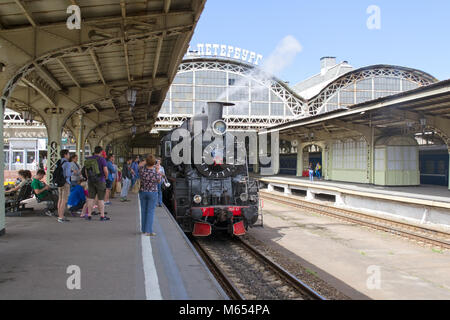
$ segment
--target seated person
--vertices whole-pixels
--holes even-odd
[[[21,182],[13,188],[10,189],[5,191],[5,195],[10,195],[16,192],[16,191],[20,191],[20,190],[24,185],[28,183],[28,184],[32,182],[31,177],[32,179],[31,171],[27,170],[19,170],[19,172],[18,172]]]
[[[83,214],[86,208],[87,208],[85,192],[86,183],[85,182],[81,183],[81,184],[77,182],[77,184],[72,186],[69,196],[68,201],[69,210],[73,216],[77,210],[82,210]]]
[[[48,201],[51,203],[49,207],[50,212],[55,212],[57,208],[58,200],[58,196],[51,192],[51,188],[43,182],[41,181],[44,177],[45,176],[45,172],[43,169],[39,169],[33,180],[31,184],[32,189],[33,189],[36,196],[39,201]]]

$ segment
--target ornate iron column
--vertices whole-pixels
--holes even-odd
[[[59,158],[59,153],[61,149],[62,129],[60,122],[61,121],[60,116],[56,114],[52,114],[48,123],[47,131],[48,135],[48,153],[47,162],[48,160],[47,169],[47,182],[50,183],[53,177],[53,172],[56,168],[56,164]]]
[[[84,133],[83,117],[83,113],[79,112],[79,127],[77,139],[76,143],[78,159],[80,165],[83,165],[85,156],[85,138],[83,133]]]
[[[4,187],[4,183],[1,183],[0,186],[0,236],[4,234],[5,232],[5,202]],[[6,102],[4,99],[0,99],[0,104],[2,119],[0,126],[0,132],[2,137],[0,140],[0,147],[2,151],[3,149],[3,123],[5,107]],[[4,152],[1,152],[0,161],[0,181],[4,181]]]

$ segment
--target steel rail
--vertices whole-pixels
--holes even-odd
[[[231,281],[223,270],[218,264],[207,252],[193,236],[190,240],[194,247],[202,258],[210,270],[231,300],[245,300],[245,297],[241,293],[234,285],[232,281]]]
[[[248,251],[256,258],[266,264],[276,273],[286,281],[297,290],[307,295],[313,300],[327,300],[317,292],[289,272],[278,264],[270,259],[264,255],[258,250],[245,241],[239,238],[236,238],[236,241]]]

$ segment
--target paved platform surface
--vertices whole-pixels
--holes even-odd
[[[385,194],[404,197],[437,201],[448,202],[450,203],[450,190],[445,186],[423,185],[417,186],[395,187],[378,186],[365,184],[341,182],[334,181],[318,180],[315,178],[314,182],[310,182],[309,178],[292,176],[293,175],[280,175],[270,176],[252,175],[257,178],[282,180],[288,182],[299,182],[308,184],[312,186],[328,186],[337,187],[350,190],[368,192],[373,192],[379,194]]]
[[[173,221],[163,208],[157,208],[155,220],[155,230],[158,234],[153,238],[143,236],[139,231],[140,219],[137,195],[131,195],[131,201],[125,204],[113,199],[113,205],[107,207],[108,216],[113,220],[105,222],[98,221],[98,216],[94,216],[92,221],[68,217],[71,221],[65,224],[58,223],[56,219],[31,213],[20,217],[7,217],[6,235],[0,237],[0,299],[223,299],[222,292],[185,240]],[[80,280],[81,289],[68,290],[67,279],[75,274],[67,272],[68,266],[79,266],[81,275]]]
[[[374,299],[450,299],[450,251],[441,251],[428,247],[423,247],[404,239],[387,233],[366,228],[327,217],[301,211],[302,210],[265,200],[264,205],[264,228],[250,229],[249,235],[263,242],[275,250],[297,261],[353,299],[363,299],[367,297]]]

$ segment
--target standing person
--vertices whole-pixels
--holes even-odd
[[[159,166],[159,172],[161,175],[161,181],[158,185],[158,206],[161,207],[162,207],[163,200],[162,195],[162,185],[165,181],[166,177],[165,176],[165,171],[163,166],[161,166],[161,161],[158,157],[156,165]]]
[[[115,198],[115,195],[117,191],[117,185],[119,177],[119,169],[117,165],[113,161],[114,172],[115,170],[114,176],[114,180],[112,186],[110,198],[112,199]]]
[[[314,180],[314,175],[313,166],[311,162],[310,162],[308,167],[309,175],[309,180],[312,181]]]
[[[112,185],[115,178],[115,174],[116,172],[113,164],[114,162],[114,155],[110,154],[107,158],[107,163],[108,175],[106,181],[106,188],[105,201],[105,205],[109,205],[112,203],[108,200],[110,200]]]
[[[123,165],[122,174],[122,181],[123,183],[121,193],[121,200],[122,202],[131,201],[127,199],[127,197],[130,188],[132,176],[132,168],[131,170],[132,159],[130,156]]]
[[[106,180],[108,176],[108,172],[106,160],[101,156],[103,150],[101,146],[96,146],[94,150],[94,156],[90,157],[85,160],[85,165],[86,175],[88,179],[88,197],[87,201],[88,205],[88,215],[86,218],[87,220],[91,220],[94,203],[95,198],[98,197],[98,206],[101,216],[99,221],[106,221],[111,219],[105,216],[104,205],[105,194],[106,192]]]
[[[80,184],[82,180],[81,168],[79,164],[78,163],[78,158],[77,154],[73,154],[70,158],[71,172],[72,172],[71,179],[71,185],[72,187]]]
[[[315,172],[317,177],[318,177],[319,181],[321,178],[321,172],[320,174],[321,167],[320,162],[318,162],[315,168]]]
[[[64,149],[60,151],[61,159],[57,162],[55,170],[53,174],[53,182],[57,185],[58,189],[58,222],[68,222],[69,220],[64,217],[66,207],[68,199],[70,192],[70,181],[72,173],[70,164],[69,160],[70,156],[69,151],[70,150]]]
[[[131,188],[133,187],[136,182],[139,178],[139,169],[138,171],[139,165],[139,156],[136,156],[135,161],[132,163],[131,168],[132,169],[134,174],[133,175],[131,183]]]
[[[157,234],[153,232],[153,226],[154,212],[158,199],[158,185],[161,180],[161,176],[159,172],[160,167],[156,164],[156,160],[154,156],[150,154],[139,166],[139,176],[141,181],[140,186],[139,196],[141,208],[141,231],[147,236],[154,236]]]

